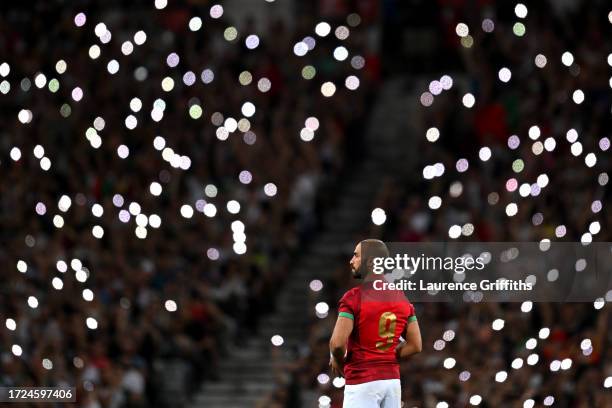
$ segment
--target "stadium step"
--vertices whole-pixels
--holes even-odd
[[[255,407],[260,397],[255,396],[269,391],[267,390],[261,390],[253,388],[241,388],[240,392],[234,391],[234,392],[221,395],[201,397],[201,396],[196,397],[193,402],[196,406],[209,408],[208,407],[254,408]]]
[[[210,396],[219,397],[234,393],[250,392],[255,391],[266,391],[270,390],[274,388],[271,384],[266,383],[254,382],[248,382],[244,383],[213,383],[206,387]]]

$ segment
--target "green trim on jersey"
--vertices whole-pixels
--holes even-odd
[[[417,319],[415,315],[412,315],[414,316],[410,316],[408,319],[409,324],[411,322],[417,321]]]
[[[348,318],[352,320],[354,320],[354,316],[350,313],[346,312],[340,312],[339,315],[339,317],[343,317]]]

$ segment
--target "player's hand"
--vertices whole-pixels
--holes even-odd
[[[337,377],[344,377],[344,362],[339,362],[333,357],[331,357],[329,365],[331,366],[333,375]]]
[[[400,355],[401,351],[401,348],[405,346],[406,344],[406,342],[404,341],[400,341],[395,350],[396,359],[398,362],[401,361]]]

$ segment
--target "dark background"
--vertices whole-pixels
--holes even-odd
[[[354,245],[366,237],[408,242],[449,240],[449,227],[459,225],[466,241],[580,241],[594,221],[600,224],[593,241],[611,241],[608,187],[610,121],[610,6],[603,1],[527,1],[528,16],[517,18],[512,1],[419,0],[222,1],[225,11],[220,19],[210,18],[211,1],[172,1],[161,11],[151,1],[47,1],[3,2],[0,6],[0,59],[10,65],[8,93],[0,95],[0,262],[3,278],[0,287],[0,386],[76,386],[80,407],[207,406],[311,407],[329,395],[332,408],[341,406],[342,391],[328,376],[328,345],[338,299],[352,284],[348,264]],[[482,395],[482,407],[520,407],[551,402],[560,407],[604,407],[612,404],[603,383],[611,373],[608,294],[606,298],[590,303],[416,304],[425,350],[401,367],[406,407],[467,406],[473,394]],[[157,214],[163,219],[160,229],[148,227],[146,240],[136,238],[134,216],[125,224],[117,215],[137,201],[146,215]],[[257,105],[248,132],[235,131],[223,142],[215,132],[227,117],[241,118],[240,106],[247,100]],[[178,154],[190,156],[192,166],[186,171],[171,166],[152,145],[158,135]],[[508,178],[532,185],[541,173],[551,180],[537,195],[524,197],[505,188]],[[535,124],[541,129],[540,141],[553,137],[557,148],[535,156],[528,133]],[[431,82],[451,75],[453,87],[423,106]],[[231,224],[238,219],[245,224],[247,253],[236,254]],[[96,117],[103,117],[102,146],[95,150],[84,135]],[[140,30],[147,32],[147,41],[126,57],[120,46]],[[36,88],[33,78],[40,72],[61,82],[57,92]],[[315,116],[320,124],[311,143],[299,138],[306,118]],[[584,150],[578,157],[571,155],[565,133],[574,127]],[[317,45],[302,58],[293,54],[293,46],[309,35]],[[469,25],[472,47],[463,46],[454,30],[459,22]],[[430,181],[423,178],[424,166],[443,163],[445,174]],[[154,123],[149,114],[157,97],[166,102],[163,120]],[[101,21],[113,32],[109,44],[101,44],[93,29]],[[71,260],[79,259],[89,272],[86,282],[77,281]],[[53,166],[43,171],[33,150],[40,143]],[[323,39],[313,32],[320,20],[330,23],[333,32]],[[339,63],[331,55],[339,44],[347,47],[350,58]],[[375,226],[370,215],[375,207],[385,210],[386,223]],[[321,84],[334,81],[338,90],[330,99],[321,95]],[[236,41],[224,41],[222,32],[231,24],[239,30]],[[261,38],[256,50],[245,48],[244,39],[253,32]],[[353,92],[343,85],[347,75],[357,75],[361,85]],[[187,28],[191,16],[201,16],[204,27],[195,33]],[[203,116],[195,121],[187,112],[194,102],[203,106]],[[22,125],[16,116],[21,109],[32,110],[33,121]],[[166,75],[174,78],[175,88],[166,94],[159,84]],[[64,193],[73,201],[66,214],[56,207]],[[511,82],[501,83],[497,72],[504,66],[512,70]],[[511,26],[520,20],[527,27],[524,37],[514,36]],[[483,163],[477,156],[481,146],[490,147],[493,158]],[[440,139],[433,144],[424,137],[430,127],[439,129]],[[336,38],[333,31],[342,24],[351,32],[346,40]],[[172,51],[180,56],[178,67],[170,68],[164,61]],[[86,25],[76,28],[73,16],[82,11],[88,15]],[[266,77],[273,84],[267,93],[257,89],[257,80]],[[471,110],[460,103],[466,91],[476,96]],[[241,72],[249,70],[254,80],[246,86],[237,82]],[[584,156],[591,151],[598,155],[595,167],[585,167]],[[91,45],[99,44],[102,56],[93,61],[87,54]],[[149,185],[156,180],[164,187],[160,197],[150,194]],[[575,61],[569,68],[560,62],[563,52],[571,51]],[[575,105],[571,96],[577,88],[585,92],[585,102]],[[187,203],[195,209],[193,218],[182,218],[180,208]],[[113,58],[120,63],[119,73],[111,75],[105,66]],[[510,135],[518,135],[522,144],[513,151],[506,143]],[[193,71],[197,80],[191,87],[181,81],[186,71]],[[431,196],[442,197],[442,208],[434,210],[427,205]],[[139,113],[130,112],[129,103],[136,96],[143,102]],[[311,81],[300,74],[306,64],[317,69]],[[230,199],[241,203],[238,215],[225,210]],[[217,206],[214,218],[201,213],[206,202]],[[204,68],[215,72],[211,84],[199,79]],[[466,173],[454,170],[459,157],[470,163]],[[534,57],[541,53],[548,59],[545,68],[535,67]],[[275,183],[278,193],[272,198],[264,193],[266,183]],[[139,125],[130,131],[123,122],[132,113]],[[129,158],[119,159],[116,149],[123,144],[129,148]],[[90,210],[96,202],[104,207],[103,217],[95,217]],[[570,369],[550,370],[566,358],[572,361]],[[85,93],[76,103],[70,93],[78,85]],[[508,218],[505,208],[514,201],[519,213]],[[480,28],[486,18],[495,22],[493,33]],[[104,227],[102,240],[92,236],[93,225]],[[491,329],[495,318],[506,321],[501,332]],[[253,175],[248,185],[238,179],[244,169]],[[496,372],[508,371],[507,381],[495,383]],[[68,63],[62,75],[54,68],[60,58]],[[513,172],[512,162],[522,158],[525,169]],[[54,227],[53,216],[64,216],[64,228]],[[452,370],[442,366],[448,356],[457,359]],[[147,78],[139,81],[133,73],[144,66]],[[61,291],[51,286],[53,277],[63,279]],[[93,302],[83,299],[83,289],[93,290]],[[86,327],[87,317],[96,318],[97,330]],[[519,370],[510,366],[517,357],[526,361]],[[273,335],[283,336],[282,346],[270,344]],[[538,340],[533,351],[524,346],[530,337]],[[22,152],[17,162],[9,154],[15,146]],[[27,306],[30,295],[38,298],[38,308]],[[535,366],[525,363],[532,353],[539,355]],[[66,273],[57,269],[60,259],[69,264]],[[17,270],[20,259],[28,265],[25,274]],[[165,307],[169,299],[178,305],[173,313]],[[538,338],[541,328],[551,329],[547,338]],[[45,204],[45,214],[35,212],[38,203]]]

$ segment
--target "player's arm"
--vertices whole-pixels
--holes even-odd
[[[352,316],[348,317],[341,314],[338,318],[331,337],[329,345],[330,349],[331,359],[330,363],[335,373],[343,376],[344,357],[346,353],[347,343],[354,326],[354,322]]]
[[[422,351],[422,340],[419,326],[418,322],[414,316],[407,323],[404,335],[405,340],[402,344],[401,342],[396,349],[396,355],[398,360],[402,360],[406,359],[410,356]]]

